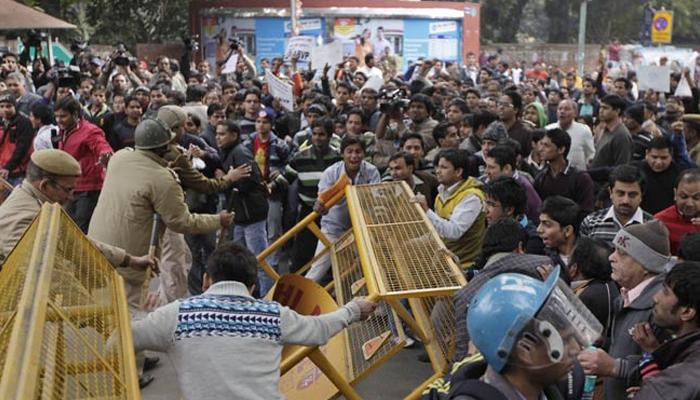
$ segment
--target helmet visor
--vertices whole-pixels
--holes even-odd
[[[583,348],[589,347],[601,336],[603,329],[602,325],[591,312],[562,280],[557,280],[557,282],[548,298],[536,316],[537,320],[549,322],[558,332],[566,332],[568,336],[575,338],[576,342]]]

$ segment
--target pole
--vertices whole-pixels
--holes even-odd
[[[584,72],[585,46],[586,23],[587,15],[587,6],[588,0],[582,0],[580,7],[579,30],[578,40],[577,63],[577,74],[582,77]]]
[[[297,35],[296,29],[297,25],[297,7],[296,0],[290,0],[291,25],[290,33],[292,37]]]
[[[47,34],[48,55],[49,59],[49,65],[53,66],[54,59],[53,54],[53,42],[52,38],[51,31],[48,31]]]

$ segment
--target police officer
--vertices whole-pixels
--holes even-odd
[[[577,353],[597,339],[602,331],[602,326],[566,285],[559,278],[558,266],[544,282],[522,274],[510,273],[501,274],[486,282],[471,301],[467,318],[468,330],[473,343],[488,364],[482,376],[471,376],[459,370],[453,374],[449,399],[506,399],[511,400],[534,399],[564,399],[563,393],[555,385],[566,377],[574,369]],[[579,380],[573,379],[570,386],[580,389],[583,385],[583,377],[579,374]],[[475,371],[472,365],[470,371]]]
[[[69,154],[64,151],[55,149],[46,149],[33,152],[27,167],[26,177],[22,183],[14,189],[12,193],[0,207],[0,264],[6,258],[35,218],[44,202],[58,203],[64,205],[72,199],[73,191],[76,181],[81,174],[80,164]],[[122,249],[93,240],[94,245],[99,249],[111,264],[120,267],[130,267],[136,270],[142,270],[149,266],[155,267],[154,263],[147,256],[135,257],[128,254]]]
[[[184,195],[176,174],[167,167],[168,163],[164,158],[174,137],[173,133],[165,123],[157,119],[145,119],[135,129],[135,150],[123,149],[117,152],[112,158],[105,178],[105,182],[91,221],[88,235],[92,238],[125,248],[129,252],[142,254],[148,252],[151,231],[155,213],[160,216],[164,224],[158,232],[161,237],[166,227],[178,233],[212,233],[221,227],[228,228],[233,220],[233,214],[224,211],[219,214],[190,214],[184,199]],[[124,278],[130,310],[135,311],[141,308],[141,291],[147,276],[145,272],[132,269],[119,271]]]
[[[244,165],[237,169],[232,169],[226,174],[220,178],[211,179],[206,177],[197,169],[193,165],[190,158],[193,152],[200,155],[199,159],[215,157],[218,162],[218,154],[212,149],[213,154],[207,153],[205,148],[194,147],[189,151],[179,145],[179,141],[184,133],[184,126],[188,116],[182,108],[174,105],[165,105],[158,109],[157,119],[165,123],[174,135],[173,140],[168,146],[168,150],[163,157],[168,163],[168,167],[176,172],[183,190],[188,191],[190,198],[200,195],[207,195],[221,192],[230,188],[233,182],[249,175],[250,165]],[[161,268],[159,295],[159,304],[166,304],[187,295],[188,274],[192,265],[193,259],[192,253],[182,233],[177,233],[170,229],[166,229],[162,242]],[[203,250],[207,255],[214,251],[215,243],[215,237],[211,234],[203,235],[189,235],[192,242],[205,245],[195,247],[199,263],[202,257],[199,250]]]

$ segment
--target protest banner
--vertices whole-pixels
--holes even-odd
[[[266,74],[266,81],[268,85],[269,91],[272,96],[280,101],[280,103],[286,110],[290,111],[294,111],[294,99],[293,92],[291,84],[283,81],[268,71]]]
[[[343,61],[343,43],[339,40],[334,40],[334,41],[315,48],[312,51],[312,55],[311,59],[312,67],[316,69],[316,74],[314,79],[320,79],[324,68],[327,63],[331,68],[328,73],[330,80],[334,76],[337,64]]]
[[[305,64],[311,62],[311,55],[314,42],[314,37],[310,36],[297,36],[289,38],[284,57],[284,62],[290,62],[292,58],[297,58],[297,65]]]
[[[222,74],[228,74],[233,73],[236,71],[236,67],[239,59],[239,54],[235,53],[234,53],[229,56],[221,71]]]
[[[668,92],[670,89],[670,66],[660,66],[650,65],[648,66],[640,66],[637,71],[637,76],[639,84],[639,90],[652,90],[660,92]]]

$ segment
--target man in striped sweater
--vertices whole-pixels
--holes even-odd
[[[322,117],[313,122],[311,126],[312,132],[311,138],[312,146],[306,148],[295,154],[288,164],[282,177],[290,184],[290,188],[296,188],[298,204],[298,222],[312,212],[317,198],[319,181],[324,170],[328,167],[341,159],[340,155],[337,150],[330,146],[330,141],[334,131],[334,124],[332,118]],[[295,271],[302,267],[313,257],[317,243],[317,239],[309,230],[305,229],[296,234],[292,255],[290,270]]]
[[[653,216],[640,208],[643,190],[643,178],[638,168],[633,165],[622,165],[615,168],[610,176],[610,192],[611,206],[591,213],[583,220],[580,230],[581,235],[603,240],[612,246],[612,240],[620,229],[635,224],[641,224],[652,220]]]

